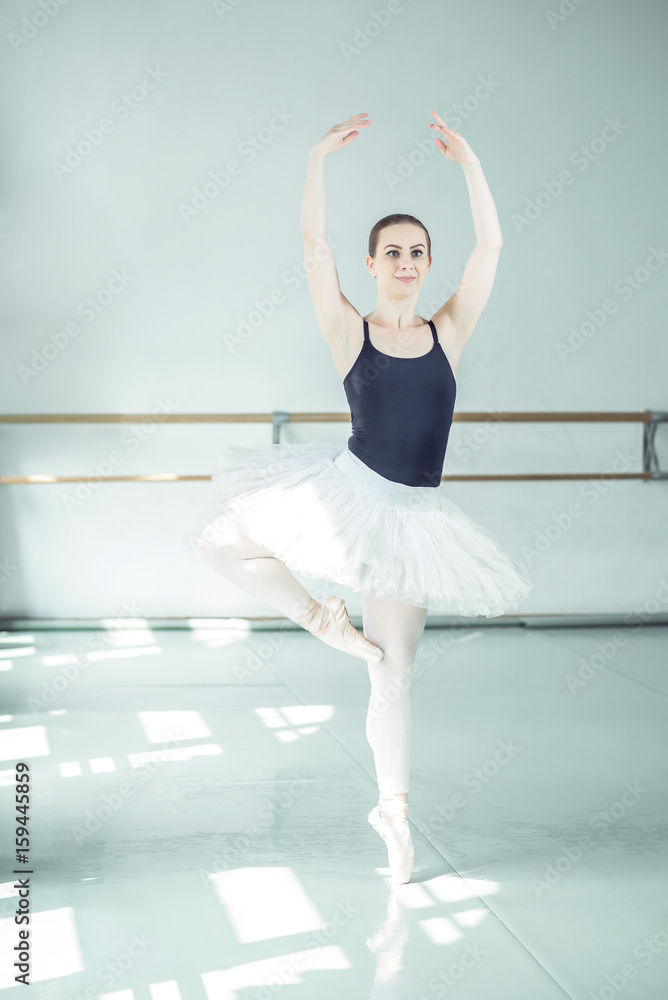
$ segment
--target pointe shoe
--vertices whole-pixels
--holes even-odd
[[[333,647],[365,660],[376,663],[383,659],[384,650],[372,643],[352,626],[343,600],[335,596],[329,596],[321,603],[311,598],[304,614],[298,624]]]
[[[391,880],[392,884],[401,884],[408,883],[411,877],[415,858],[415,853],[407,817],[407,807],[406,803],[400,803],[398,814],[390,816],[382,815],[378,805],[371,810],[367,821],[386,842]]]

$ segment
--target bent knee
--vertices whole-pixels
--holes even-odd
[[[269,550],[253,542],[244,531],[242,526],[232,521],[228,517],[221,515],[205,526],[198,540],[198,549],[205,558],[218,561],[222,558],[234,558],[238,559],[271,554]]]
[[[244,538],[239,528],[227,518],[219,517],[206,525],[198,540],[198,549],[205,558],[210,558],[215,555],[219,557],[225,554],[232,555],[242,549]]]

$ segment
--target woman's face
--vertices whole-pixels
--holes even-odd
[[[376,276],[379,287],[392,296],[400,295],[411,296],[419,289],[429,271],[431,260],[427,253],[427,239],[424,230],[412,223],[402,223],[383,228],[379,234],[375,257],[367,256],[367,266],[370,272]]]

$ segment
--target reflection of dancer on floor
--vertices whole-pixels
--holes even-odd
[[[331,350],[337,372],[343,381],[356,361],[367,338],[400,374],[411,370],[407,360],[425,356],[439,343],[448,361],[431,357],[450,369],[438,396],[442,414],[443,400],[454,406],[454,376],[464,347],[490,295],[495,276],[502,238],[496,210],[478,159],[464,138],[432,111],[436,121],[428,124],[440,136],[434,141],[443,157],[462,166],[469,194],[476,240],[458,289],[428,322],[415,314],[419,293],[432,263],[429,233],[412,215],[386,216],[371,230],[367,268],[377,281],[377,301],[364,331],[362,317],[341,292],[335,262],[326,238],[325,157],[350,145],[371,122],[365,112],[332,127],[311,149],[300,217],[307,255],[320,263],[307,277],[320,329]],[[318,603],[270,550],[254,543],[238,524],[202,538],[202,554],[219,573],[330,644],[367,661],[371,687],[366,733],[374,755],[380,799],[368,820],[386,840],[393,881],[409,880],[414,857],[407,817],[411,726],[410,693],[411,671],[426,620],[427,608],[361,593],[364,636],[352,627],[342,601],[332,597]],[[402,437],[413,434],[408,453],[434,456],[429,467],[438,473],[431,486],[439,486],[449,426],[440,426],[438,413],[425,411],[425,400],[414,376],[405,385],[384,412],[387,416],[385,455],[375,457],[391,467],[397,414],[403,422]],[[376,411],[365,419],[382,416]]]

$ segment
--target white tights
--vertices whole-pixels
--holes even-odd
[[[427,609],[362,593],[363,632],[366,637],[385,651],[380,663],[367,663],[371,689],[366,721],[366,736],[373,752],[378,787],[381,797],[408,794],[411,732],[411,708],[410,701],[411,671],[426,619]],[[205,528],[200,539],[200,552],[213,569],[247,592],[267,603],[293,621],[298,622],[306,609],[311,595],[297,580],[287,566],[267,549],[251,541],[241,528],[221,518]]]
[[[411,673],[416,653],[424,628],[427,613],[426,609],[400,602],[361,594],[364,636],[384,650],[383,659],[378,663],[367,663],[371,689],[366,721],[366,735],[374,755],[378,788],[381,796],[395,796],[409,791],[409,775],[411,732],[411,708],[410,699]]]

